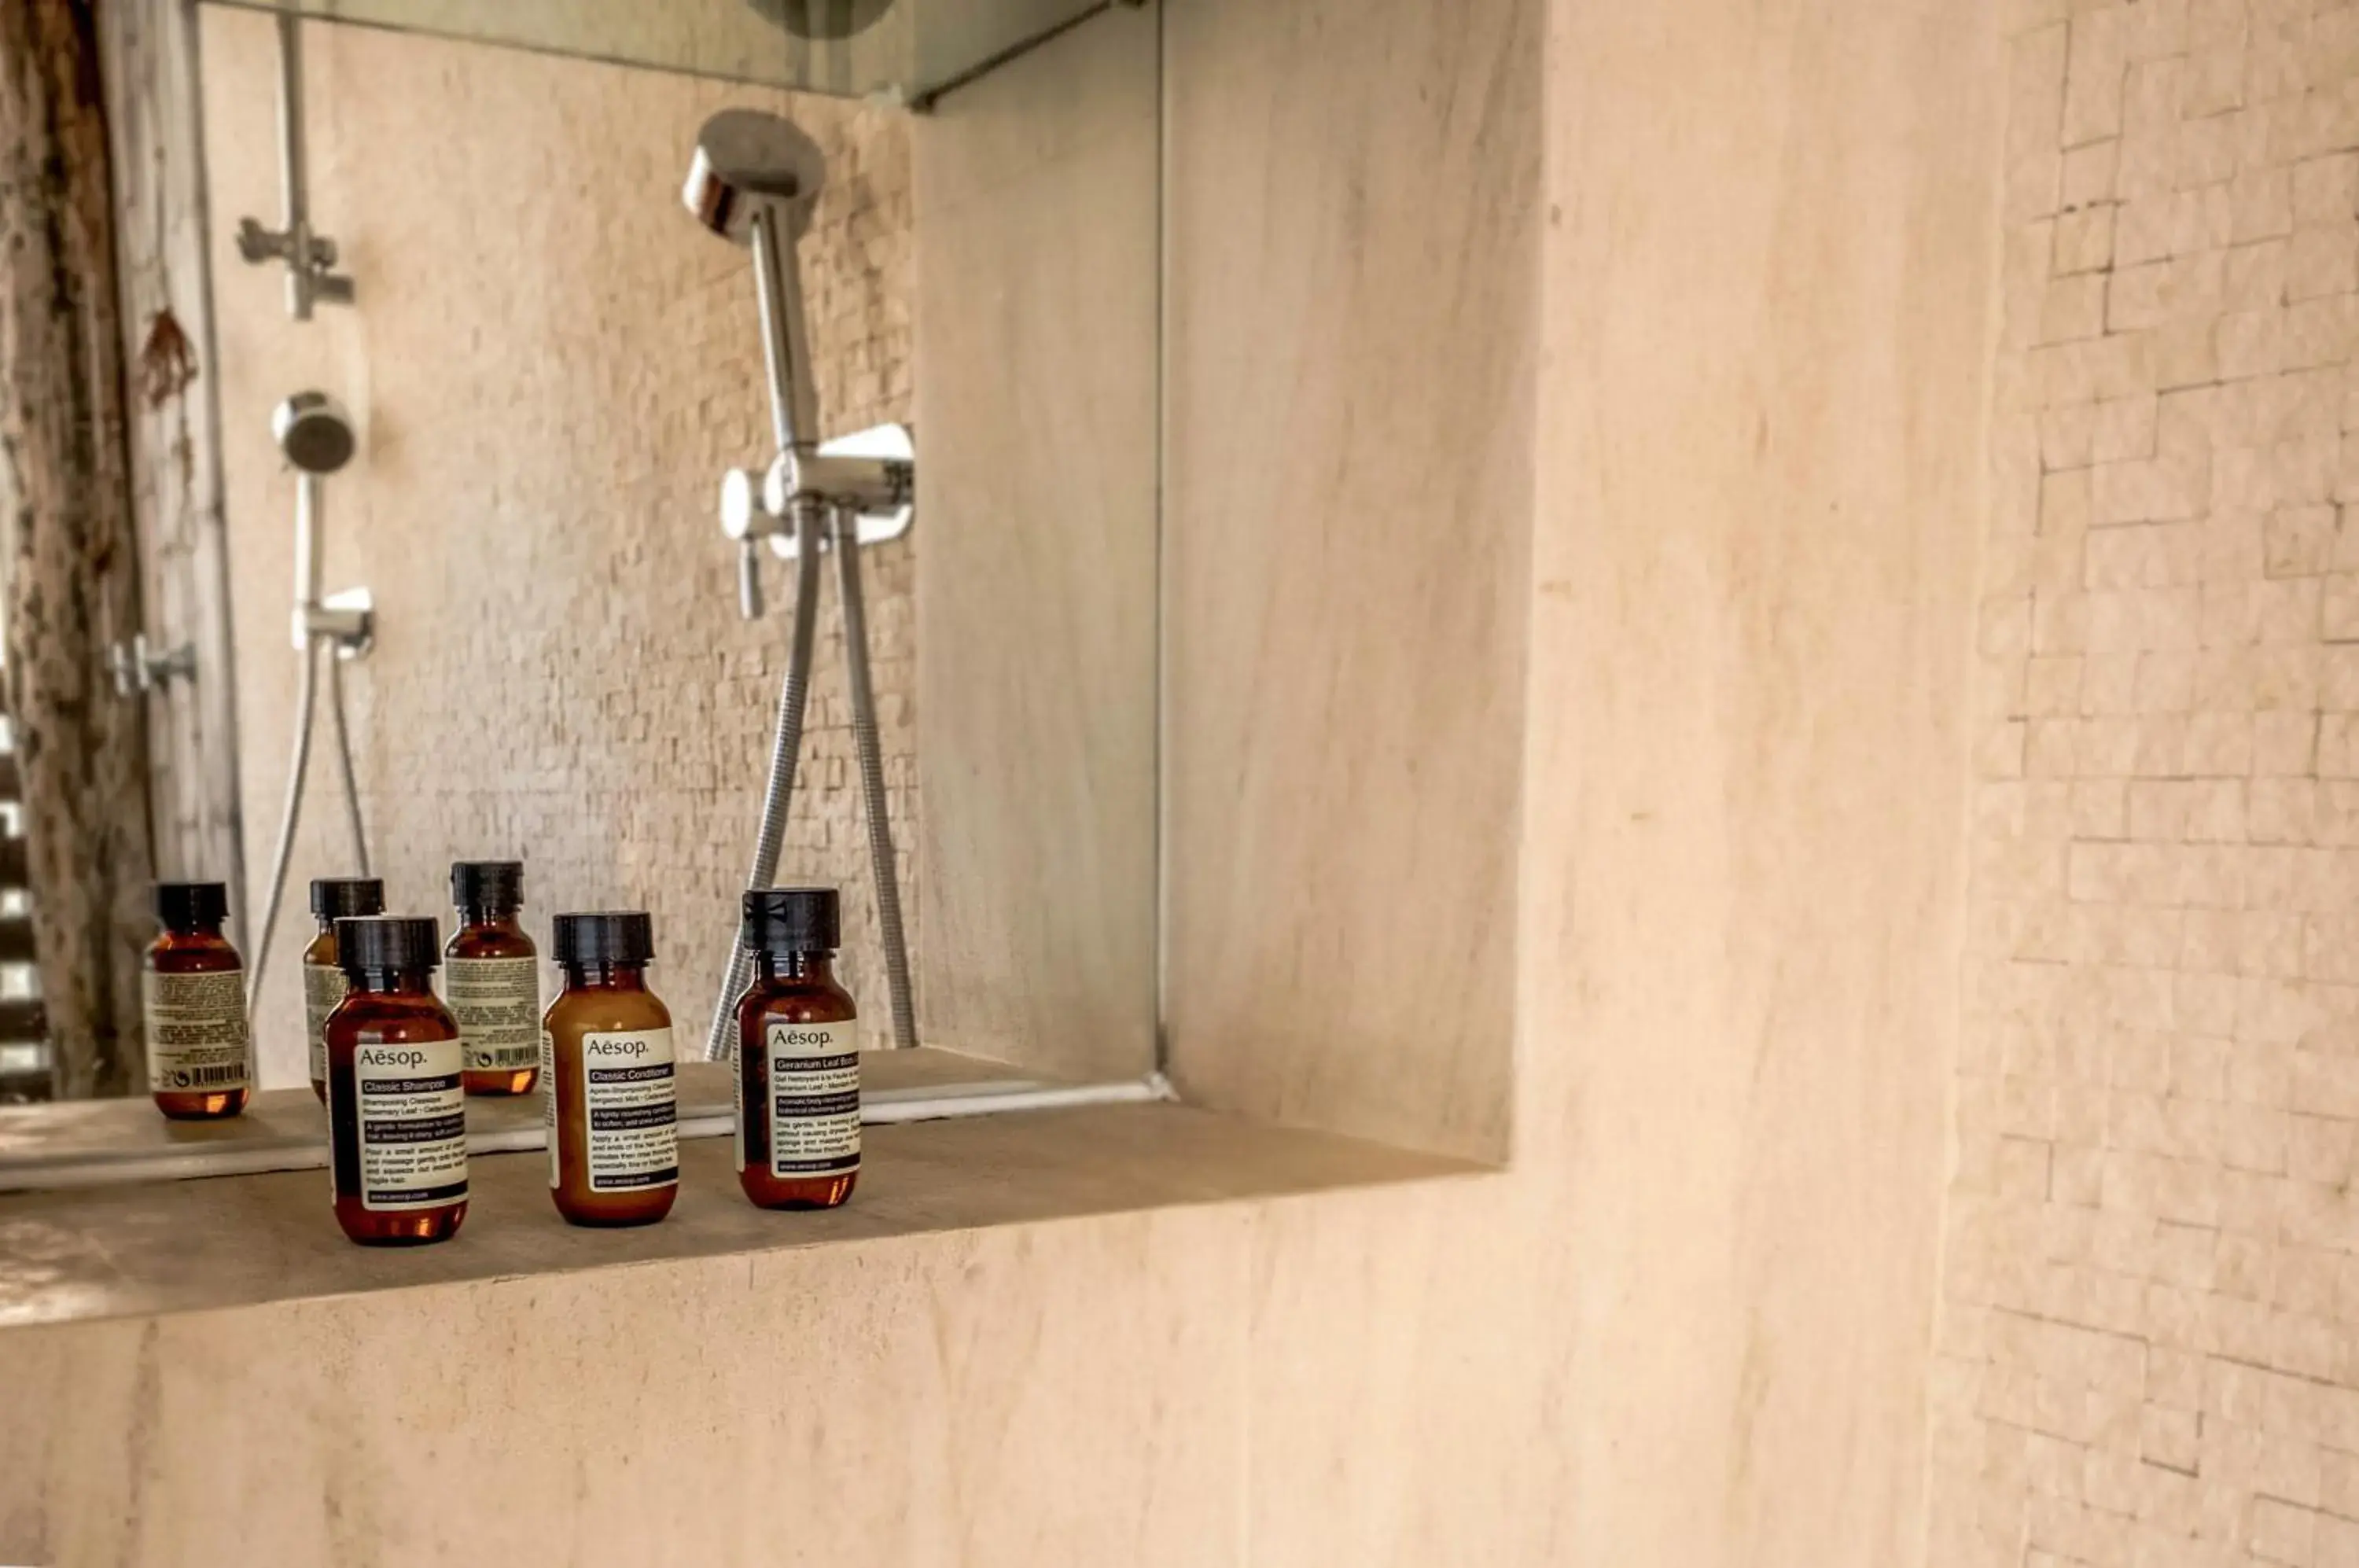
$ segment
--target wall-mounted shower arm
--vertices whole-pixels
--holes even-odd
[[[280,79],[278,115],[284,223],[279,230],[266,229],[255,217],[241,218],[236,240],[242,258],[252,264],[282,261],[288,267],[287,289],[289,314],[298,321],[311,320],[315,302],[353,304],[356,293],[352,278],[332,271],[339,255],[333,239],[313,233],[309,208],[307,136],[299,16],[282,11],[277,19]]]
[[[782,455],[815,448],[819,430],[818,397],[807,347],[810,337],[795,245],[809,212],[809,201],[761,201],[752,219],[751,239],[774,433],[777,452]]]

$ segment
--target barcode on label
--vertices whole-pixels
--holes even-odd
[[[180,1070],[174,1074],[176,1086],[184,1082],[189,1087],[206,1087],[222,1084],[242,1084],[246,1077],[243,1064],[233,1063]]]

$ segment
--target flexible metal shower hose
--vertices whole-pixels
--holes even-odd
[[[345,803],[347,826],[353,845],[353,875],[366,878],[372,874],[357,789],[356,775],[346,709],[346,692],[342,673],[343,659],[340,649],[332,646],[329,649],[330,703]]]
[[[745,886],[750,889],[773,886],[794,782],[813,655],[819,585],[819,531],[812,507],[798,506],[795,519],[797,588],[789,660],[781,691],[778,714],[752,866]],[[734,1032],[735,1003],[749,984],[754,962],[734,934],[705,1047],[706,1061],[726,1060]]]
[[[832,519],[853,722],[865,801],[866,826],[886,964],[893,1036],[897,1048],[915,1047],[917,1040],[909,970],[897,885],[897,872],[890,830],[881,749],[870,672],[857,536],[857,513],[849,507],[838,507]]]
[[[293,753],[263,918],[254,949],[248,982],[249,1008],[259,998],[276,923],[281,908],[299,814],[316,714],[318,686],[318,646],[308,643],[299,650],[301,660]]]

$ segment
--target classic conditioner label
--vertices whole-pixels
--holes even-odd
[[[624,1192],[675,1184],[679,1178],[674,1045],[670,1028],[639,1031],[585,1032],[581,1039],[582,1080],[579,1089],[589,1188],[593,1192]]]
[[[766,1030],[770,1100],[769,1170],[775,1177],[825,1176],[853,1172],[859,1168],[861,1130],[857,1027],[851,1019],[827,1023],[789,1023],[770,1019]]]
[[[464,1199],[468,1193],[466,1137],[461,1042],[451,1040],[395,1044],[362,1042],[355,1051],[359,1169],[364,1207],[372,1211],[400,1211],[439,1207]]]
[[[324,1083],[328,1075],[326,1049],[322,1030],[325,1020],[346,994],[348,980],[338,965],[306,963],[302,965],[304,996],[310,1053],[310,1077],[316,1083]]]
[[[465,1066],[468,1071],[525,1071],[538,1065],[540,1007],[538,961],[534,957],[453,958],[446,960],[446,1003],[461,1028]]]
[[[242,969],[190,974],[158,974],[147,969],[142,975],[144,1021],[152,1093],[216,1093],[251,1086],[249,1040]]]

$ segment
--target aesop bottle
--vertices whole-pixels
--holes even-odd
[[[538,1075],[540,999],[538,952],[516,918],[522,900],[522,865],[515,861],[455,862],[451,868],[452,898],[461,922],[446,949],[445,996],[462,1031],[466,1092],[475,1094],[516,1095],[530,1092]]]
[[[677,1197],[679,1175],[675,1057],[670,1015],[647,985],[645,971],[653,955],[650,917],[642,911],[558,914],[553,924],[553,953],[565,984],[543,1019],[541,1074],[549,1137],[551,1197],[563,1218],[578,1225],[633,1225],[661,1220]]]
[[[345,993],[346,982],[338,956],[334,930],[336,920],[381,914],[383,908],[383,883],[377,878],[316,878],[310,883],[310,907],[318,922],[318,933],[302,955],[302,974],[310,1079],[315,1094],[324,1105],[327,1095],[327,1069],[322,1028],[326,1018]]]
[[[742,1189],[754,1203],[767,1208],[830,1208],[847,1201],[857,1180],[861,1139],[859,1061],[853,998],[834,981],[831,964],[839,942],[839,898],[833,887],[749,890],[743,896],[741,942],[756,959],[756,979],[739,1002],[734,1059],[737,1163]]]
[[[430,972],[438,962],[439,932],[431,918],[368,917],[339,920],[335,934],[349,988],[322,1028],[328,1056],[330,1130],[335,1214],[348,1238],[368,1246],[443,1241],[457,1232],[468,1209],[468,1170],[462,1049],[457,1023],[431,990]]]
[[[239,1116],[251,1099],[254,1078],[242,957],[222,932],[227,911],[225,887],[220,882],[158,883],[154,906],[162,931],[147,951],[142,976],[144,1029],[153,1101],[165,1116],[175,1119],[212,1119]]]

